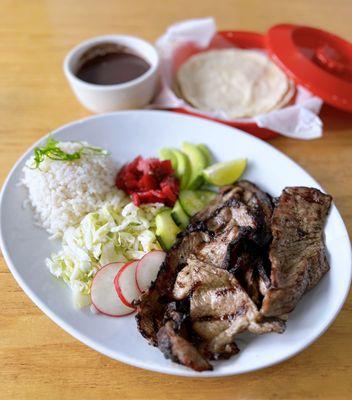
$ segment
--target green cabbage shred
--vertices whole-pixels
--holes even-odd
[[[135,259],[139,259],[149,251],[161,248],[155,235],[155,216],[165,207],[161,204],[148,204],[137,207],[122,192],[118,191],[107,200],[103,207],[86,215],[77,227],[70,227],[65,231],[62,242],[62,249],[46,260],[46,264],[53,275],[67,283],[72,290],[76,307],[86,306],[90,303],[89,296],[92,279],[99,268],[111,262],[124,262]]]

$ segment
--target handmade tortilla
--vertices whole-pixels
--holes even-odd
[[[290,91],[289,81],[285,74],[264,54],[254,50],[229,49],[205,51],[189,58],[177,71],[177,79],[182,96],[193,106],[203,111],[215,113],[230,118],[250,117],[265,113],[276,108],[285,97],[286,93]]]
[[[288,89],[281,100],[277,103],[273,109],[271,110],[270,111],[278,109],[283,107],[289,104],[294,96],[296,92],[296,89],[294,84],[290,79],[288,82]]]

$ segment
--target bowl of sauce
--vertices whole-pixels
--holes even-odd
[[[158,79],[159,57],[155,48],[147,42],[135,37],[123,35],[107,35],[94,38],[81,43],[68,53],[65,59],[63,67],[66,78],[79,101],[91,111],[99,113],[127,109],[143,108],[152,100],[158,88]]]

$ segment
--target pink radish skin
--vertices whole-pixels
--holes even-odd
[[[135,308],[132,303],[132,302],[140,297],[141,293],[136,284],[135,280],[136,268],[139,261],[132,261],[125,264],[118,272],[114,280],[115,289],[122,303],[128,307]]]
[[[145,254],[142,258],[138,263],[136,271],[136,284],[141,292],[148,290],[151,284],[156,278],[158,274],[160,268],[166,257],[166,253],[162,251],[155,250]]]
[[[91,301],[94,306],[100,313],[113,317],[121,317],[133,313],[134,309],[123,304],[119,297],[117,296],[114,284],[114,279],[117,273],[122,269],[125,264],[121,262],[107,264],[97,272],[92,282],[91,291]]]

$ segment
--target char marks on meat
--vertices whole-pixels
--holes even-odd
[[[174,286],[173,295],[176,300],[190,299],[190,308],[189,313],[192,328],[203,341],[201,348],[203,353],[212,359],[227,358],[238,351],[234,343],[235,335],[246,330],[256,333],[261,333],[274,331],[282,332],[285,326],[279,321],[268,321],[262,317],[253,301],[241,286],[233,274],[224,269],[200,261],[193,255],[189,257],[187,265],[179,272]]]
[[[324,241],[324,224],[331,205],[332,198],[316,189],[303,187],[291,187],[284,190],[273,213],[272,224],[273,241],[270,247],[269,256],[271,263],[271,287],[265,295],[262,307],[262,313],[267,316],[278,316],[292,311],[304,293],[316,285],[329,269]]]
[[[177,242],[169,252],[160,270],[157,278],[148,291],[143,294],[139,303],[137,310],[138,312],[136,316],[138,328],[143,336],[153,345],[158,345],[157,332],[162,327],[164,320],[164,316],[166,308],[169,302],[173,300],[172,293],[175,280],[178,272],[182,265],[184,265],[192,251],[196,252],[209,241],[209,234],[199,231],[194,232],[184,232],[179,238]]]
[[[198,371],[213,369],[208,360],[227,359],[239,351],[234,339],[240,333],[246,331],[258,334],[284,331],[285,324],[283,315],[292,309],[305,290],[315,285],[328,268],[323,240],[323,228],[325,219],[330,206],[331,198],[314,189],[300,188],[286,188],[275,207],[272,198],[251,182],[241,181],[235,185],[224,187],[211,203],[192,218],[186,230],[180,234],[176,243],[168,253],[156,280],[137,305],[137,325],[142,334],[153,346],[158,346],[167,358]]]
[[[189,340],[188,336],[190,332],[187,328],[188,321],[188,317],[182,309],[184,306],[183,304],[178,310],[178,305],[175,301],[168,304],[165,312],[163,324],[157,333],[157,340],[158,346],[165,356],[173,361],[191,368],[198,371],[212,370],[212,366],[208,361]]]

